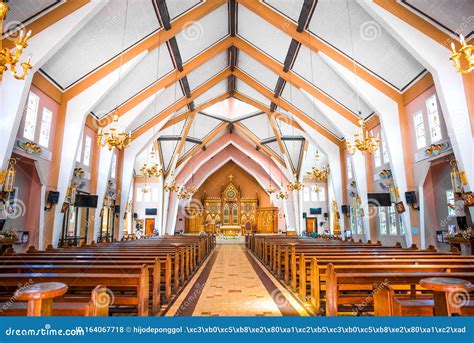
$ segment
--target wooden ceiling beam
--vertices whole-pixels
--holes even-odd
[[[227,129],[227,127],[228,123],[224,122],[222,122],[212,131],[206,136],[203,138],[203,142],[201,144],[197,145],[191,149],[184,155],[179,159],[176,165],[176,169],[177,168],[184,163],[195,154],[204,147],[222,131],[226,129]]]
[[[198,112],[204,110],[204,109],[230,97],[230,93],[228,92],[227,92],[207,102],[196,107],[195,107],[194,111],[188,111],[169,119],[167,123],[163,126],[162,130],[163,130],[176,124],[177,123],[187,119],[188,117],[192,115],[193,112]]]
[[[159,123],[171,114],[175,112],[185,106],[189,103],[193,101],[199,96],[209,89],[228,77],[231,73],[229,68],[227,68],[221,72],[205,83],[194,90],[191,98],[184,97],[180,99],[170,106],[161,112],[156,114],[153,118],[143,125],[137,129],[132,132],[132,138],[136,138],[153,127]]]
[[[302,127],[293,119],[279,112],[270,110],[259,102],[241,93],[237,92],[235,92],[234,96],[238,99],[251,105],[266,113],[271,116],[281,120],[291,125],[297,129],[304,131]]]
[[[319,133],[331,141],[339,146],[341,141],[338,137],[320,125],[314,120],[302,112],[294,106],[281,98],[275,98],[272,92],[249,76],[237,68],[234,72],[235,76],[243,81],[260,93],[268,99],[285,110],[295,115],[306,124],[315,129]]]
[[[186,141],[186,138],[188,135],[193,123],[196,116],[196,112],[194,111],[186,120],[186,122],[184,126],[181,138],[171,158],[168,170],[165,171],[165,178],[167,177],[171,170],[172,172],[176,166],[176,164],[184,146]]]
[[[283,166],[286,167],[286,163],[285,163],[284,159],[283,159],[271,149],[261,143],[259,138],[252,132],[243,125],[241,123],[237,122],[238,123],[234,123],[234,126],[241,131],[242,131],[245,136],[250,139],[253,143],[267,154],[272,157],[279,163]]]
[[[118,115],[120,116],[126,113],[149,97],[157,93],[159,90],[167,87],[178,81],[200,66],[207,61],[228,48],[232,45],[232,38],[226,38],[187,62],[183,66],[183,71],[181,72],[175,70],[163,77],[122,104],[117,109]]]
[[[356,71],[357,75],[394,100],[398,103],[401,98],[401,93],[372,72],[362,67],[356,63],[355,66],[352,59],[343,54],[319,38],[305,30],[298,32],[296,24],[291,20],[271,8],[271,7],[260,1],[250,0],[236,0],[241,4],[283,32],[315,52],[320,51],[352,72]]]
[[[85,90],[98,81],[119,68],[120,66],[125,64],[144,51],[151,51],[178,34],[191,22],[197,21],[210,13],[222,5],[228,0],[214,0],[203,2],[172,22],[172,26],[170,30],[161,29],[143,39],[131,48],[116,56],[95,71],[89,74],[68,89],[65,93],[66,98],[70,99]],[[76,1],[69,1],[66,3],[73,3]]]
[[[345,118],[355,125],[358,125],[358,116],[320,90],[315,87],[293,72],[292,71],[284,72],[282,65],[265,54],[244,40],[239,38],[234,38],[233,43],[236,47],[251,56],[274,72],[283,80],[290,83],[296,87],[304,90],[314,97],[339,113]]]

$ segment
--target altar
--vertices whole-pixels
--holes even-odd
[[[234,236],[241,234],[254,232],[263,233],[274,233],[278,232],[278,207],[259,207],[259,200],[256,192],[254,196],[243,196],[239,185],[234,184],[233,179],[234,175],[228,175],[228,182],[226,186],[222,185],[219,194],[215,195],[208,195],[204,190],[202,198],[198,199],[203,206],[201,207],[189,207],[185,208],[186,213],[185,224],[185,232],[190,233],[197,233],[202,231],[230,236]]]
[[[224,225],[226,226],[221,226],[219,229],[220,233],[221,233],[226,236],[236,236],[241,233],[242,229],[240,226],[236,225]]]

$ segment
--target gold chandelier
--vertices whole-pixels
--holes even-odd
[[[186,189],[183,185],[177,194],[177,198],[180,199],[190,199],[190,198],[195,191],[195,189],[194,187],[189,189]]]
[[[461,48],[457,52],[455,46],[455,45],[452,41],[451,46],[453,54],[451,55],[450,59],[453,63],[456,69],[460,73],[467,73],[471,72],[474,68],[474,45],[467,45],[467,44],[463,36],[464,35],[460,35]],[[463,58],[463,62],[461,62],[461,58]]]
[[[174,173],[171,173],[172,182],[170,183],[165,184],[164,187],[165,192],[175,192],[180,193],[184,186],[177,183],[174,177]]]
[[[308,177],[312,180],[317,180],[322,181],[327,180],[329,173],[329,166],[327,165],[321,168],[319,166],[320,156],[318,151],[315,158],[316,160],[316,166],[312,167],[311,171],[307,172]]]
[[[303,190],[304,186],[304,184],[299,181],[297,176],[295,173],[295,181],[291,182],[287,185],[287,188],[291,191],[299,191]]]
[[[156,160],[156,155],[154,147],[152,147],[152,148],[149,155],[149,161],[151,161],[151,165],[149,167],[146,161],[140,169],[140,172],[146,177],[151,177],[153,176],[158,177],[162,175],[163,173],[163,169],[159,167],[159,163]]]
[[[283,200],[284,199],[288,199],[288,195],[289,196],[287,192],[282,190],[276,194],[276,198],[279,199]]]
[[[275,190],[277,189],[273,188],[270,184],[269,187],[265,189],[266,192],[271,195],[277,191]]]
[[[357,150],[363,153],[367,151],[372,154],[376,152],[379,148],[380,140],[376,137],[371,134],[367,133],[363,119],[360,119],[359,122],[360,132],[354,134],[355,139],[353,145],[346,140],[346,148],[349,154],[354,155]]]
[[[9,69],[14,78],[18,80],[24,80],[28,72],[32,67],[30,63],[31,61],[31,56],[28,57],[27,61],[20,64],[23,70],[23,74],[18,74],[16,68],[24,49],[28,46],[27,42],[31,35],[31,30],[26,33],[21,29],[19,36],[14,44],[15,48],[11,50],[7,48],[0,49],[0,80],[2,79],[3,73]],[[5,20],[7,12],[9,11],[9,6],[5,2],[0,0],[0,37],[3,33],[3,21]]]
[[[112,123],[110,128],[105,130],[101,128],[98,133],[96,139],[97,137],[97,142],[100,147],[108,146],[108,149],[111,150],[114,148],[121,150],[129,146],[132,140],[131,134],[124,131],[119,131],[118,124],[118,114],[114,114]]]

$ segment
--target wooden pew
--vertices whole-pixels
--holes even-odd
[[[382,272],[376,273],[372,272],[362,273],[340,273],[336,272],[333,265],[329,264],[326,271],[326,316],[334,316],[338,315],[338,307],[341,303],[357,305],[361,304],[358,298],[352,299],[348,296],[340,293],[343,288],[345,292],[352,290],[356,291],[369,286],[373,288],[377,286],[377,291],[365,298],[364,302],[368,304],[372,303],[375,309],[385,306],[386,302],[380,303],[381,296],[375,297],[374,294],[379,294],[378,289],[379,285],[387,284],[392,286],[401,285],[406,285],[416,287],[422,279],[434,277],[451,277],[463,279],[473,283],[474,279],[474,272],[456,272],[452,273],[440,272]]]

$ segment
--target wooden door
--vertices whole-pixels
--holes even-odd
[[[145,221],[145,234],[148,235],[152,235],[155,228],[155,219],[153,218],[146,218]]]
[[[312,232],[317,232],[317,219],[315,218],[306,218],[306,231],[308,236],[310,236]]]

